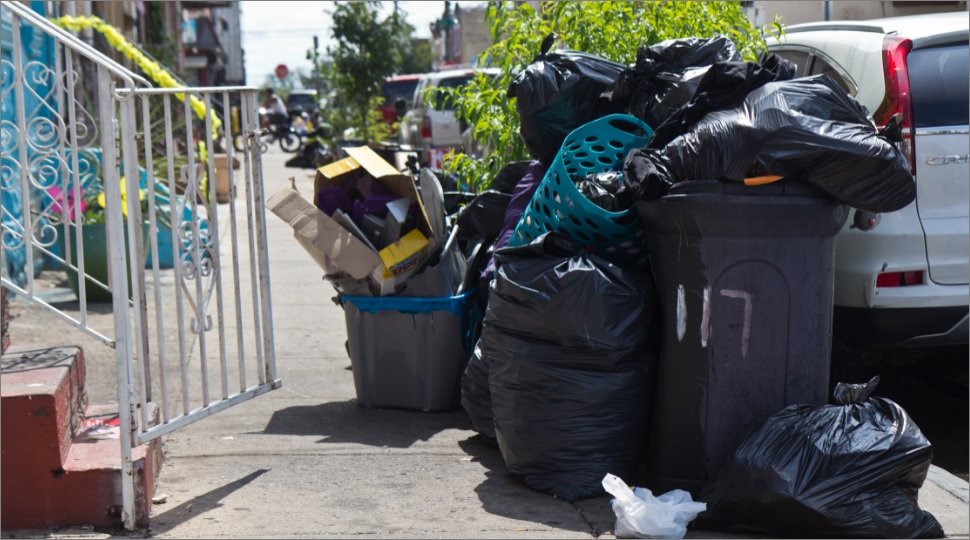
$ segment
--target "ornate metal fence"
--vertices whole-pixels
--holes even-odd
[[[276,373],[260,152],[256,89],[245,87],[159,89],[22,5],[4,1],[0,15],[10,23],[12,52],[0,60],[0,93],[4,113],[0,143],[0,188],[5,200],[0,215],[0,285],[114,348],[118,372],[118,398],[121,436],[124,522],[133,529],[135,504],[131,454],[134,447],[280,386]],[[77,303],[69,306],[48,304],[38,288],[34,270],[41,266],[63,273],[76,293]],[[112,308],[113,328],[95,327],[90,310],[98,305]],[[48,61],[31,60],[24,48],[40,40],[50,47]],[[235,156],[229,140],[243,132],[245,149]],[[240,126],[229,116],[214,113],[239,109]],[[8,262],[16,257],[26,263],[16,267]]]

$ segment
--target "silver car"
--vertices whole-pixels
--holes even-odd
[[[419,81],[414,93],[413,103],[401,123],[401,143],[418,151],[420,163],[435,168],[440,168],[442,156],[449,150],[462,148],[463,142],[463,132],[466,126],[462,126],[453,109],[439,93],[434,100],[426,99],[427,90],[434,87],[447,88],[458,88],[466,84],[479,72],[493,75],[499,72],[495,69],[469,69],[448,70],[424,74]]]
[[[968,284],[970,273],[970,224],[967,219],[970,196],[970,149],[968,70],[968,13],[958,12],[860,21],[833,21],[790,26],[781,38],[769,41],[769,50],[797,64],[800,75],[827,74],[870,110],[876,125],[883,125],[895,114],[902,113],[904,138],[901,150],[907,155],[917,182],[917,198],[912,204],[898,211],[877,216],[856,211],[836,239],[834,333],[837,341],[854,349],[917,347],[968,343]]]

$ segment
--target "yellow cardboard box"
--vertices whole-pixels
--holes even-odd
[[[341,185],[354,175],[364,173],[375,179],[387,192],[402,198],[407,198],[419,207],[417,228],[397,242],[377,252],[315,206],[294,189],[285,188],[274,194],[267,202],[268,208],[293,227],[295,237],[322,269],[329,271],[335,266],[355,279],[365,279],[369,276],[374,280],[380,280],[380,276],[397,284],[402,283],[413,270],[419,266],[437,246],[440,240],[433,237],[426,210],[418,194],[413,178],[398,171],[367,146],[345,148],[349,157],[319,168],[315,175],[314,192],[326,187]],[[378,282],[375,286],[385,294],[394,293],[388,283]],[[324,264],[328,256],[332,266]]]

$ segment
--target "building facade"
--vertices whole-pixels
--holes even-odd
[[[473,65],[491,44],[489,30],[485,19],[486,11],[484,7],[476,6],[463,6],[456,2],[444,1],[444,14],[431,25],[432,39],[433,65],[434,69],[446,69],[450,67]]]
[[[164,1],[136,0],[51,0],[46,3],[46,13],[50,18],[62,15],[95,15],[119,30],[129,41],[138,45],[147,53],[186,82],[193,85],[241,85],[245,82],[244,53],[242,45],[239,2],[226,0],[186,0]],[[131,68],[130,63],[114,50],[100,37],[84,30],[80,36],[109,56]]]

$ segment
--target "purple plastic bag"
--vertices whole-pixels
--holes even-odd
[[[400,198],[390,195],[372,195],[362,200],[354,201],[351,216],[354,222],[359,224],[363,222],[363,218],[365,214],[372,215],[381,219],[385,219],[388,212],[387,203]]]
[[[352,206],[350,197],[342,187],[327,187],[319,190],[316,194],[314,201],[315,206],[331,217],[338,209],[346,213],[351,212]]]

